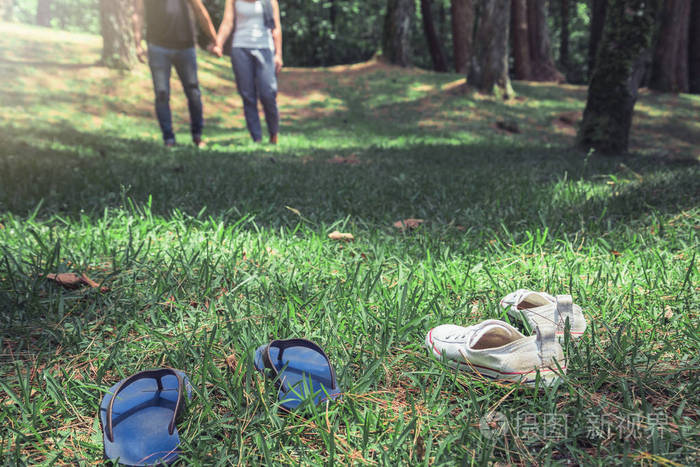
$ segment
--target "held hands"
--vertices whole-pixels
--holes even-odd
[[[207,47],[207,51],[208,51],[214,55],[219,58],[222,57],[223,53],[222,47],[216,43],[212,42]]]

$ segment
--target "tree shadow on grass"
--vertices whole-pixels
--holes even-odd
[[[286,151],[268,145],[236,144],[237,139],[199,151],[188,145],[170,151],[157,142],[77,131],[66,124],[25,134],[2,130],[13,135],[0,154],[0,209],[21,216],[31,212],[41,200],[43,217],[56,213],[71,217],[87,214],[102,216],[104,208],[122,206],[126,196],[141,204],[152,198],[152,213],[167,217],[175,210],[195,215],[204,208],[214,217],[224,213],[254,214],[259,224],[273,227],[297,222],[286,207],[293,207],[315,222],[328,225],[349,215],[364,224],[382,226],[403,218],[420,217],[444,224],[474,225],[477,230],[498,230],[501,225],[518,230],[539,228],[547,219],[567,233],[579,230],[581,217],[599,217],[601,205],[606,205],[606,217],[631,220],[642,218],[651,211],[678,212],[697,206],[697,196],[687,196],[698,183],[696,165],[662,164],[649,158],[589,158],[565,148],[525,147],[505,141],[459,144],[408,142],[396,147],[368,146]],[[587,188],[576,188],[565,180],[579,180],[605,189],[607,180],[619,180],[608,196],[586,193]]]

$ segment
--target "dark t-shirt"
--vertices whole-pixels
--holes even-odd
[[[186,0],[144,0],[145,7],[146,29],[146,40],[150,43],[163,47],[177,49],[182,49],[189,48],[194,46],[194,35],[192,27],[192,22],[189,9]]]

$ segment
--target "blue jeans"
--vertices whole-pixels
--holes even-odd
[[[155,110],[163,135],[164,143],[175,143],[175,137],[172,127],[172,117],[169,103],[170,93],[170,78],[172,65],[174,66],[182,85],[187,98],[190,117],[191,131],[193,139],[201,138],[203,123],[203,114],[200,89],[197,77],[197,65],[195,48],[179,49],[171,49],[148,43],[148,55],[155,93]]]
[[[244,111],[247,127],[254,141],[260,141],[262,137],[262,131],[258,111],[257,102],[259,97],[262,104],[268,129],[270,135],[278,134],[279,128],[279,114],[276,100],[277,94],[277,83],[273,51],[269,49],[253,49],[236,47],[231,49],[231,60],[238,90],[243,100]]]

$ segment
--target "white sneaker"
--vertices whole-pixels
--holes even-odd
[[[554,329],[551,325],[536,329],[536,335],[527,337],[505,322],[498,320],[487,320],[476,325],[465,327],[449,324],[439,326],[430,330],[426,336],[425,345],[437,359],[445,358],[447,364],[451,367],[472,372],[493,379],[521,383],[534,387],[538,371],[542,385],[549,386],[560,378],[558,364],[564,373],[567,369],[562,348],[555,338]]]
[[[572,303],[571,295],[559,295],[555,297],[543,292],[535,292],[524,289],[519,289],[503,298],[500,303],[503,308],[507,308],[509,317],[526,320],[532,329],[539,326],[556,324],[556,335],[563,341],[566,319],[569,318],[571,338],[578,339],[583,335],[587,326],[581,307]]]

